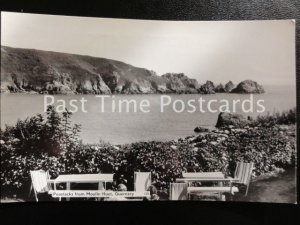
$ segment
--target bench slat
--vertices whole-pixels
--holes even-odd
[[[239,191],[237,187],[232,187],[232,189],[231,191],[231,187],[188,187],[188,192],[232,192],[230,191],[234,192],[238,192]]]
[[[200,177],[196,178],[196,177],[194,178],[178,178],[177,177],[176,182],[236,182],[237,180],[238,179],[228,178],[206,178]]]

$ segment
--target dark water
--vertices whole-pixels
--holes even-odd
[[[170,95],[173,101],[177,100],[185,103],[185,111],[178,113],[175,112],[171,105],[164,108],[164,112],[161,112],[161,95],[118,95],[113,98],[118,104],[118,100],[134,100],[139,103],[146,98],[150,103],[150,113],[145,113],[139,110],[135,113],[132,106],[129,113],[124,112],[125,107],[122,107],[123,112],[112,112],[111,104],[113,99],[110,97],[105,100],[104,112],[101,112],[101,101],[93,95],[59,95],[55,96],[56,100],[65,100],[68,104],[70,100],[75,99],[80,100],[83,96],[87,101],[85,109],[87,113],[80,111],[74,113],[72,118],[73,122],[82,125],[81,137],[85,143],[97,143],[100,139],[115,144],[120,144],[140,141],[157,140],[170,140],[194,134],[193,130],[197,126],[202,126],[211,128],[215,126],[219,112],[211,113],[207,112],[207,104],[203,103],[205,113],[201,112],[199,108],[199,103],[194,105],[197,107],[196,112],[188,112],[187,101],[193,99],[198,100],[201,96],[206,102],[213,99],[217,101],[211,104],[211,108],[216,109],[223,103],[219,100],[227,100],[230,104],[230,110],[232,110],[232,101],[249,99],[251,95],[231,94],[225,94],[203,95],[194,94],[190,95]],[[5,128],[5,124],[12,125],[16,123],[17,119],[22,119],[39,113],[43,113],[44,107],[44,95],[16,94],[1,94],[1,128]],[[296,87],[266,87],[266,94],[253,95],[254,107],[254,111],[261,108],[256,107],[256,100],[264,100],[263,106],[267,109],[261,114],[280,112],[290,109],[296,106]],[[241,104],[237,104],[236,111],[246,115],[250,115],[255,117],[262,113],[245,113],[242,111]],[[181,103],[177,103],[177,109],[181,107]]]

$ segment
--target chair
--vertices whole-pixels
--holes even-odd
[[[170,183],[169,198],[171,200],[187,200],[188,198],[188,183]]]
[[[186,178],[181,179],[176,179],[178,180],[183,181],[187,181],[210,182],[217,182],[219,183],[219,187],[189,187],[188,189],[188,193],[191,194],[191,192],[215,192],[213,191],[219,192],[220,195],[225,192],[233,194],[239,191],[238,188],[233,186],[233,183],[246,185],[246,189],[245,196],[247,196],[251,178],[252,172],[254,168],[254,163],[250,163],[238,162],[236,168],[234,175],[234,178],[229,177],[225,178],[218,178],[217,174],[221,172],[215,172],[198,173],[182,174],[186,176]],[[223,186],[224,182],[229,182],[229,186]],[[212,177],[208,174],[211,173]]]
[[[232,181],[232,183],[236,183],[245,185],[246,187],[245,197],[246,196],[247,196],[250,184],[252,172],[254,168],[254,163],[250,163],[238,162],[236,168],[234,175],[234,177]]]
[[[34,171],[30,171],[30,174],[32,182],[31,185],[29,195],[30,196],[32,189],[34,192],[35,198],[38,203],[38,194],[41,193],[45,193],[52,189],[51,184],[52,182],[54,185],[54,180],[50,180],[50,177],[48,172],[41,170],[38,170]]]
[[[134,191],[141,192],[147,191],[149,187],[151,184],[151,173],[149,172],[134,172]]]

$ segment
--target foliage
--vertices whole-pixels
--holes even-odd
[[[78,125],[71,126],[70,119],[71,113],[66,110],[62,115],[62,117],[56,112],[53,106],[48,106],[46,114],[46,118],[39,114],[30,118],[23,120],[18,120],[15,126],[7,126],[3,133],[1,130],[1,140],[2,140],[11,145],[12,148],[17,152],[23,155],[27,155],[36,154],[46,153],[52,156],[57,156],[60,152],[66,151],[75,147],[79,142],[78,133],[80,130],[80,126]]]
[[[279,113],[269,114],[256,117],[258,118],[253,122],[253,126],[259,125],[262,126],[268,126],[268,127],[276,125],[284,125],[296,124],[296,108],[294,108],[287,111],[281,112],[283,113]]]
[[[23,195],[28,193],[30,182],[29,171],[39,169],[48,170],[52,178],[56,178],[60,174],[99,173],[114,173],[116,184],[125,183],[129,190],[133,190],[134,178],[134,171],[151,172],[153,182],[159,191],[168,192],[169,184],[181,176],[182,172],[221,171],[232,177],[237,161],[254,162],[255,166],[255,176],[295,165],[295,125],[285,126],[280,125],[249,127],[242,129],[229,128],[205,133],[180,139],[176,141],[160,142],[156,141],[146,142],[141,142],[119,146],[114,146],[107,143],[92,145],[83,145],[77,140],[78,128],[70,126],[70,114],[63,115],[63,120],[49,108],[46,119],[39,115],[23,121],[19,121],[14,127],[8,127],[1,135],[1,183],[2,193]]]

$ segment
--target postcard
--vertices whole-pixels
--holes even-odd
[[[1,203],[15,202],[70,201],[121,201],[229,201],[255,202],[296,203],[296,97],[295,20],[225,21],[164,21],[83,17],[1,12]]]

